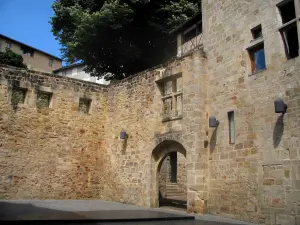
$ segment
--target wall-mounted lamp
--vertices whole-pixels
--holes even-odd
[[[211,116],[209,118],[209,127],[216,127],[219,125],[219,121],[215,118],[217,117]]]
[[[122,130],[120,133],[120,139],[124,139],[122,140],[127,139],[128,139],[128,133],[127,135],[126,131]]]
[[[282,114],[286,113],[288,106],[287,108],[287,104],[284,103],[283,99],[279,98],[277,98],[274,102],[275,109],[275,113],[282,113]]]

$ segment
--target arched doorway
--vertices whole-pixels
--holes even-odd
[[[179,143],[175,141],[170,140],[166,140],[159,144],[152,152],[152,185],[152,207],[171,207],[182,208],[186,209],[187,199],[187,190],[186,157],[186,151],[184,147]]]

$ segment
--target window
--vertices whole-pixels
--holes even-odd
[[[266,69],[265,54],[264,49],[264,45],[262,44],[248,50],[249,52],[251,63],[251,67],[252,73],[260,71]]]
[[[11,42],[7,41],[6,42],[6,49],[11,49]]]
[[[52,67],[53,65],[53,59],[49,59],[48,64],[49,67]]]
[[[162,83],[162,91],[163,97],[162,96],[163,105],[163,116],[164,120],[169,120],[173,118],[177,118],[182,116],[182,79],[181,75],[178,75],[171,78],[170,78]]]
[[[202,23],[197,23],[199,24],[196,24],[190,28],[183,32],[182,36],[182,40],[183,42],[181,43],[185,43],[192,39],[201,33],[202,33]]]
[[[89,113],[91,103],[91,99],[84,98],[80,98],[79,101],[79,111],[84,113],[87,114]]]
[[[299,46],[297,28],[297,23],[295,5],[294,0],[287,0],[277,5],[281,16],[282,22],[283,25],[279,28],[283,41],[287,58],[288,59],[294,58],[298,56],[299,56]]]
[[[23,55],[26,55],[32,57],[34,56],[34,49],[31,48],[27,46],[21,46],[21,50]]]
[[[37,100],[36,105],[38,109],[45,108],[49,108],[50,102],[52,97],[52,93],[46,92],[38,91],[37,96]]]
[[[254,40],[259,38],[262,37],[262,30],[261,25],[260,25],[256,27],[251,30],[252,34]]]
[[[228,112],[229,129],[229,142],[230,144],[234,144],[235,142],[235,131],[234,116],[234,111],[230,111],[232,112]]]
[[[25,101],[27,90],[28,89],[21,88],[17,86],[13,86],[12,91],[11,99],[11,103],[14,108],[18,106],[18,104],[23,104]]]

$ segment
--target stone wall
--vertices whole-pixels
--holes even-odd
[[[199,137],[201,132],[205,133],[199,126],[204,120],[203,106],[204,102],[198,100],[200,96],[206,92],[202,89],[202,82],[205,78],[205,70],[203,66],[205,61],[200,51],[183,59],[174,61],[166,65],[146,71],[124,80],[116,84],[110,85],[107,95],[108,99],[107,128],[105,132],[105,139],[112,159],[121,174],[123,186],[121,192],[123,196],[122,201],[139,205],[154,206],[158,206],[158,189],[157,168],[162,158],[172,151],[172,147],[167,145],[153,153],[155,148],[167,140],[175,141],[181,144],[187,151],[186,157],[190,164],[187,170],[191,172],[190,181],[186,181],[196,188],[196,179],[202,178],[208,167],[197,166],[200,161],[205,161],[205,156],[198,157],[199,151],[197,147],[204,144]],[[161,89],[159,81],[170,78],[174,75],[181,73],[183,81],[183,115],[181,119],[172,120],[163,122],[162,110]],[[118,137],[123,129],[129,134],[127,141],[124,144]],[[194,198],[193,194],[196,193],[194,189],[190,189],[190,198]],[[137,196],[145,196],[142,198],[137,199]],[[200,173],[195,173],[196,168]]]
[[[199,51],[182,59],[171,62],[161,67],[154,68],[123,80],[107,87],[83,81],[52,75],[5,67],[1,67],[0,123],[2,140],[0,146],[2,155],[0,172],[2,179],[0,187],[2,198],[59,199],[70,199],[95,198],[107,200],[112,200],[146,206],[158,206],[158,180],[156,176],[157,169],[161,159],[173,149],[184,152],[186,159],[187,187],[188,198],[192,201],[191,211],[198,200],[208,197],[206,184],[202,183],[208,171],[205,149],[203,148],[204,130],[205,115],[203,110],[205,102],[199,100],[199,96],[205,96],[205,59],[202,52]],[[174,74],[181,74],[183,82],[182,90],[183,108],[182,118],[163,122],[162,106],[161,80],[172,78]],[[26,91],[26,100],[14,108],[11,104],[12,87],[16,80],[19,87]],[[50,108],[36,109],[37,91],[44,91],[52,94]],[[88,115],[79,111],[79,102],[81,98],[91,99],[91,105]],[[128,133],[128,140],[121,140],[119,136],[122,129]],[[162,145],[167,143],[171,141],[171,145]],[[205,185],[204,191],[199,189]],[[199,196],[195,195],[199,190]],[[202,186],[196,184],[200,182]]]
[[[186,193],[187,191],[187,176],[186,159],[183,154],[177,153],[177,183],[178,185],[181,189],[183,193]]]
[[[267,224],[295,224],[296,218],[298,225],[300,212],[299,207],[300,200],[299,177],[300,152],[299,148],[300,134],[300,81],[299,76],[300,62],[299,58],[287,60],[285,54],[281,37],[278,29],[281,25],[276,5],[279,1],[265,1],[251,0],[232,1],[204,0],[203,6],[204,51],[206,52],[207,59],[209,114],[215,116],[220,122],[219,128],[210,130],[209,187],[210,196],[208,202],[208,211],[244,220]],[[267,70],[251,75],[251,63],[246,49],[251,43],[252,38],[251,29],[261,24],[266,58]],[[229,132],[227,112],[235,111],[235,144],[229,144]],[[274,100],[281,96],[288,105],[287,113],[283,116],[274,113]]]
[[[71,79],[12,68],[0,67],[0,74],[0,175],[0,197],[7,199],[94,199],[119,200],[120,181],[119,174],[112,168],[104,137],[106,122],[107,101],[104,94],[107,90],[102,86],[86,82]],[[24,104],[19,104],[15,109],[11,104],[12,89],[13,81],[18,81],[18,85],[27,91]],[[37,93],[41,90],[53,93],[49,108],[37,109],[36,105]],[[86,97],[92,100],[89,115],[79,112],[79,97]]]
[[[185,156],[186,186],[189,212],[208,212],[262,224],[292,224],[299,223],[300,207],[300,167],[300,118],[300,58],[286,60],[282,41],[278,29],[280,23],[276,6],[277,1],[242,0],[238,1],[203,0],[203,49],[158,67],[140,73],[107,87],[76,80],[6,68],[1,68],[0,117],[1,137],[0,148],[2,153],[0,172],[1,176],[0,193],[4,198],[97,198],[154,207],[158,206],[159,179],[157,172],[162,159],[174,149]],[[162,113],[163,103],[161,86],[166,81],[172,79],[176,75],[182,76],[182,116],[164,121]],[[252,36],[250,30],[261,23],[266,59],[267,69],[258,73],[252,74],[250,61],[247,49],[251,44]],[[26,101],[15,110],[10,104],[10,96],[12,80],[21,80],[20,85],[28,89]],[[53,98],[49,109],[37,110],[35,106],[36,92],[39,89],[53,92]],[[93,100],[89,116],[78,111],[78,99],[85,96]],[[274,100],[281,96],[288,105],[287,113],[283,115],[274,114]],[[229,144],[229,128],[228,115],[229,111],[234,111],[235,125],[235,143]],[[208,119],[212,114],[221,122],[217,128],[208,128]],[[119,137],[122,130],[128,132],[128,139],[122,141]]]

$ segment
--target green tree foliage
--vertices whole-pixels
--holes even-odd
[[[64,59],[69,63],[79,61],[83,61],[87,66],[86,71],[95,76],[104,77],[109,80],[112,79],[121,79],[127,76],[159,64],[174,54],[175,46],[175,38],[170,36],[168,32],[197,13],[200,10],[201,0],[175,0],[171,1],[165,0],[63,0],[56,0],[52,7],[55,13],[51,19],[52,31],[63,46],[62,51]]]
[[[3,64],[12,66],[16,67],[27,68],[27,67],[23,62],[23,57],[20,55],[15,53],[9,49],[7,49],[6,52],[0,52],[0,64]]]

